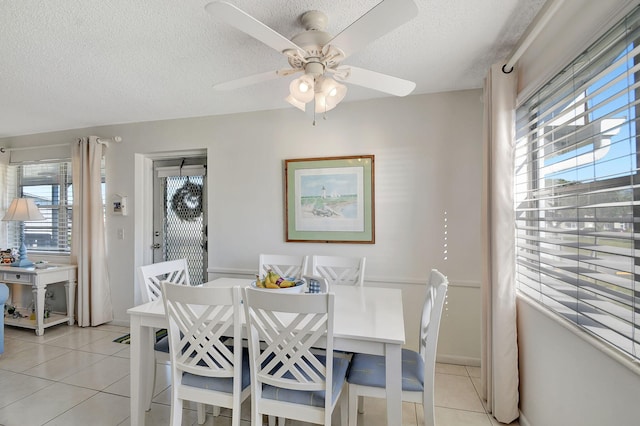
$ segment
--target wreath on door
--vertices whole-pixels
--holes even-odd
[[[183,221],[195,221],[202,213],[202,185],[190,182],[189,178],[187,176],[187,182],[180,188],[176,191],[172,198],[171,206],[176,215]]]

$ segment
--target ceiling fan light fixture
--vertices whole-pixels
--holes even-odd
[[[331,82],[323,82],[322,87],[324,90],[317,91],[315,95],[315,109],[316,113],[324,113],[333,109],[346,97],[347,87],[338,83],[331,79],[327,79]]]
[[[323,77],[316,82],[316,104],[318,104],[318,97],[323,99],[319,102],[326,105],[327,109],[322,111],[327,111],[333,108],[345,98],[347,91],[347,87],[344,85],[337,82],[333,79],[329,77]]]
[[[333,36],[326,32],[327,18],[324,13],[317,11],[306,12],[300,19],[305,30],[290,39],[277,32],[227,1],[216,0],[206,5],[205,9],[212,15],[222,19],[234,27],[286,56],[291,68],[237,79],[230,82],[218,84],[214,87],[221,90],[242,87],[304,71],[304,75],[290,83],[290,95],[284,100],[305,112],[306,104],[314,100],[315,106],[314,111],[324,113],[334,108],[346,97],[347,87],[337,83],[335,79],[397,96],[406,96],[414,90],[415,83],[398,78],[356,67],[342,67],[342,61],[361,48],[400,26],[418,14],[418,8],[414,0],[380,0],[380,2],[337,35]],[[324,77],[329,73],[334,78]]]
[[[306,74],[294,80],[290,84],[290,97],[294,99],[298,102],[304,104],[313,100],[315,91],[314,86],[314,80],[312,76]]]
[[[290,95],[285,98],[285,101],[304,112],[306,111],[306,105],[304,102],[300,102],[293,97],[294,96]]]

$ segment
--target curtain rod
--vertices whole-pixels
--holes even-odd
[[[565,0],[549,0],[544,4],[542,8],[517,45],[516,49],[511,55],[511,56],[503,66],[502,71],[507,74],[513,72],[513,66],[515,65],[522,55],[543,30]]]
[[[0,147],[0,153],[15,151],[20,151],[38,149],[43,149],[60,147],[69,146],[69,142],[64,144],[46,145],[41,146],[23,147],[10,148]],[[122,141],[122,137],[118,136],[115,136],[110,138],[97,138],[98,143],[107,145],[111,142],[118,143]]]

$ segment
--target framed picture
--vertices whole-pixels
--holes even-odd
[[[285,212],[286,242],[356,243],[371,244],[375,243],[374,186],[374,156],[370,155],[356,156],[298,159],[285,160]]]

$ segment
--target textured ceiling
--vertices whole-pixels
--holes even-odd
[[[212,90],[212,84],[287,67],[286,58],[274,50],[208,14],[204,8],[209,0],[1,0],[0,8],[0,137],[4,137],[111,124],[211,115],[292,107],[283,100],[288,93],[289,76],[229,92]],[[417,17],[350,56],[344,63],[417,82],[414,94],[420,94],[482,87],[482,80],[490,64],[506,57],[545,0],[415,0],[420,12]],[[335,35],[376,5],[380,0],[297,0],[227,0],[289,39],[302,30],[298,19],[306,10],[321,10],[329,16],[328,32]],[[349,84],[345,102],[389,96],[383,93]]]

